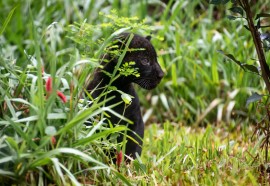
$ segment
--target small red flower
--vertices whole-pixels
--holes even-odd
[[[52,92],[52,79],[53,78],[49,77],[46,82],[46,88],[45,86],[47,94],[47,99],[48,97]],[[65,95],[61,92],[57,90],[57,94],[60,99],[61,99],[63,103],[66,103],[67,101],[67,99]]]
[[[46,82],[46,92],[50,94],[52,91],[52,79],[53,78],[49,77]]]
[[[116,153],[116,157],[117,155],[116,160],[116,164],[118,168],[119,173],[120,171],[120,166],[122,162],[123,155],[121,149],[120,151]]]
[[[54,146],[57,142],[57,141],[54,135],[53,137],[52,135],[51,140],[51,142]]]
[[[62,100],[63,103],[66,103],[67,102],[67,98],[66,97],[62,92],[58,91],[57,92],[58,97]]]

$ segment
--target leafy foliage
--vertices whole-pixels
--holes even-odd
[[[121,75],[128,76],[132,75],[136,77],[139,77],[140,75],[137,68],[131,67],[135,65],[135,62],[127,62],[123,64],[122,65],[119,69],[118,69]]]
[[[110,43],[113,38],[123,32],[127,32],[128,31],[133,32],[144,31],[145,35],[151,31],[151,28],[145,24],[145,21],[140,21],[138,17],[123,17],[118,15],[116,10],[112,10],[109,14],[105,14],[101,12],[98,14],[104,18],[104,22],[100,24],[94,25],[84,22],[81,24],[76,23],[76,24],[70,26],[68,30],[69,35],[68,37],[77,43],[82,47],[85,55],[88,56],[99,58],[101,53],[105,53],[120,52],[117,50],[111,50],[111,48],[106,48]],[[104,41],[104,37],[107,37],[110,36],[108,41]]]

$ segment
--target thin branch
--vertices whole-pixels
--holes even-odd
[[[267,88],[267,89],[270,94],[270,83],[269,79],[270,77],[270,73],[269,66],[267,65],[263,49],[259,33],[253,22],[253,17],[251,12],[250,7],[248,0],[240,0],[242,3],[244,10],[246,13],[248,23],[250,31],[252,35],[253,40],[255,45],[256,51],[258,56],[261,69],[262,73],[262,76]]]

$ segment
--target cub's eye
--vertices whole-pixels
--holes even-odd
[[[143,65],[150,65],[150,61],[147,59],[142,59],[141,62]]]

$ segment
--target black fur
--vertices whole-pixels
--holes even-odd
[[[135,77],[134,75],[126,76],[121,75],[117,80],[113,82],[111,86],[117,87],[117,89],[122,91],[134,97],[130,105],[125,110],[124,116],[134,123],[127,126],[141,137],[139,139],[133,132],[128,132],[127,134],[136,140],[139,144],[139,145],[132,141],[133,140],[128,139],[126,146],[126,150],[125,154],[133,158],[136,158],[135,153],[137,152],[140,156],[142,149],[142,140],[144,136],[144,124],[141,113],[139,99],[135,91],[132,83],[136,83],[142,87],[149,90],[155,88],[161,80],[164,74],[157,61],[157,56],[156,52],[154,48],[150,42],[150,37],[145,38],[141,36],[135,34],[128,48],[131,49],[141,49],[139,50],[132,50],[127,52],[122,62],[121,63],[135,61],[135,68],[138,68],[138,72],[140,73],[140,77]],[[95,72],[93,79],[88,86],[88,90],[92,95],[94,99],[99,96],[103,90],[108,84],[111,78],[103,72],[103,70],[112,74],[119,58],[114,55],[108,54],[104,54],[102,61],[103,69],[98,68]],[[126,33],[119,36],[117,44],[119,48],[123,50],[125,48],[125,44],[131,34]],[[120,93],[116,91],[112,91],[106,96],[108,97],[115,96],[115,98],[106,104],[109,105],[122,101]],[[123,103],[113,108],[113,110],[122,115],[124,110],[125,104]],[[119,118],[113,115],[110,115],[110,120],[113,124],[117,124],[119,122]],[[122,136],[118,138],[118,142],[122,141]],[[121,121],[122,124],[126,124],[126,122]]]

